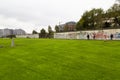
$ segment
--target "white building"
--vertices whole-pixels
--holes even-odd
[[[14,29],[16,30],[5,28],[7,29],[0,29],[0,37],[5,37],[9,35],[25,35],[26,33],[24,30],[20,29]]]
[[[4,30],[0,29],[0,37],[4,36],[3,35],[3,31]]]
[[[13,34],[13,30],[11,29],[3,29],[3,36],[13,35],[11,34]]]
[[[26,33],[24,30],[20,29],[15,29],[13,32],[13,34],[18,35],[25,35]]]

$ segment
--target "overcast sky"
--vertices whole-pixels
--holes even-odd
[[[87,10],[89,10],[93,8],[104,8],[102,9],[106,10],[112,6],[114,4],[115,0],[0,0],[0,29],[7,28],[13,29],[18,28],[16,29],[20,28],[24,29],[26,32],[31,33],[33,29],[39,31],[40,31],[41,28],[43,28],[47,29],[47,26],[50,25],[53,27],[58,24],[60,23],[58,22],[62,23],[60,24],[65,23],[69,21],[75,21],[77,22],[80,18],[83,13]]]

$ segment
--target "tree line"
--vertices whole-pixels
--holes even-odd
[[[38,32],[34,30],[33,29],[32,34],[39,34],[39,38],[53,38],[54,32],[51,27],[52,26],[48,26],[48,32],[43,28],[39,31],[41,32]]]
[[[119,3],[114,3],[114,5],[107,10],[105,11],[101,8],[94,8],[88,11],[85,11],[81,17],[80,19],[75,26],[75,27],[74,31],[87,30],[103,29],[109,29],[113,28],[111,29],[116,28],[114,29],[119,28],[120,28],[120,0],[115,0]],[[57,24],[55,27],[55,31],[58,32],[60,32],[60,28]],[[66,31],[66,27],[65,27],[63,31],[65,32]]]
[[[96,9],[96,8],[93,9],[89,11],[84,12],[84,13],[81,18],[77,23],[76,26],[76,30],[88,30],[101,29],[105,29],[116,28],[120,28],[120,6],[120,1],[118,0],[119,2],[119,3],[116,3],[106,11],[105,11],[101,8]]]
[[[88,11],[85,11],[78,22],[76,23],[74,31],[87,30],[96,30],[100,29],[98,30],[107,29],[113,29],[120,28],[120,0],[115,0],[119,3],[114,3],[114,5],[107,10],[105,11],[101,8],[94,8]],[[32,33],[35,34],[39,34],[39,37],[42,38],[53,38],[54,31],[52,30],[51,26],[48,26],[48,32],[46,32],[46,30],[44,28],[40,30],[40,33],[39,33],[36,31],[34,29]],[[64,25],[63,31],[60,30],[60,25],[56,25],[55,27],[55,31],[58,32],[67,32],[67,27],[68,29],[67,25]]]

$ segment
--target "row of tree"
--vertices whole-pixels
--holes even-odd
[[[78,22],[77,23],[74,30],[78,30],[76,31],[83,30],[88,30],[103,29],[118,28],[120,28],[120,0],[115,0],[119,3],[116,3],[106,11],[105,11],[101,8],[93,8],[92,10],[84,12],[82,16]],[[39,32],[40,38],[52,38],[54,33],[54,32],[51,27],[52,26],[48,26],[48,34],[45,29],[41,29],[40,34]],[[55,31],[57,32],[61,32],[60,25],[58,26],[57,24],[55,27]],[[34,34],[38,34],[38,32],[34,30],[33,31],[32,33]],[[64,27],[63,29],[65,29],[62,31],[67,31],[67,30],[66,28],[68,27]]]
[[[100,29],[113,28],[120,28],[120,3],[115,3],[113,6],[106,11],[102,10],[104,9],[98,8],[100,9],[95,9],[95,8],[89,11],[87,11],[82,15],[81,19],[77,22],[76,26],[76,30],[91,30],[92,28],[92,30],[96,29]]]
[[[40,31],[40,33],[36,32],[38,31],[33,30],[32,33],[33,34],[39,34],[39,38],[53,38],[54,32],[51,27],[52,26],[48,26],[48,33],[43,27]]]

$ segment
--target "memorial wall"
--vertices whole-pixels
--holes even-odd
[[[69,32],[55,33],[54,36],[55,39],[87,39],[87,35],[89,35],[91,40],[92,39],[94,38],[95,35],[95,39],[102,40],[107,39],[105,40],[109,40],[110,39],[110,35],[113,34],[113,39],[116,40],[120,40],[120,29],[109,29],[107,30],[95,30],[83,31]]]

